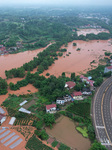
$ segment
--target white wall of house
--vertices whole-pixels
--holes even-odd
[[[56,107],[52,107],[54,108],[46,109],[47,114],[48,113],[53,113],[51,112],[56,111]]]
[[[74,96],[73,98],[76,100],[83,100],[83,97],[81,96]]]
[[[65,100],[56,100],[56,104],[58,104],[63,105],[65,102]]]

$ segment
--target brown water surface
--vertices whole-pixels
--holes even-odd
[[[43,75],[46,75],[46,73],[50,73],[50,75],[54,75],[58,77],[59,76],[63,73],[61,72],[66,72],[67,76],[68,74],[68,77],[71,72],[75,72],[77,74],[84,73],[88,71],[88,69],[91,69],[97,66],[99,62],[99,59],[104,58],[105,49],[106,50],[112,52],[112,46],[110,42],[110,40],[98,40],[100,41],[94,40],[90,41],[86,42],[87,41],[83,41],[77,40],[79,41],[74,41],[69,43],[68,42],[67,52],[66,51],[63,56],[58,58],[52,66],[50,66],[48,70],[44,71]],[[90,64],[94,59],[96,63],[93,63],[92,66]],[[73,44],[74,42],[77,43],[77,46],[73,46]],[[68,52],[70,52],[72,53],[68,55],[70,56],[66,56],[66,54],[68,54]],[[79,51],[77,51],[77,47],[78,48],[82,49]],[[63,46],[62,48],[64,48]]]
[[[87,150],[91,147],[90,146],[91,143],[89,139],[85,138],[79,133],[78,132],[75,128],[75,126],[74,122],[69,119],[68,117],[62,116],[57,120],[57,121],[55,125],[54,125],[52,129],[48,128],[47,126],[46,131],[49,135],[50,135],[56,138],[56,140],[57,140],[69,146],[70,148],[71,146],[74,150],[76,148],[78,150]]]
[[[47,47],[38,49],[37,50],[29,51],[22,52],[15,54],[10,54],[2,56],[0,56],[0,77],[5,78],[6,78],[5,75],[5,70],[9,70],[13,68],[17,68],[22,66],[23,64],[28,62],[34,59],[32,58],[37,56],[36,55],[40,52],[41,52],[49,46],[49,44]]]

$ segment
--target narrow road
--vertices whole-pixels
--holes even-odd
[[[103,83],[99,88],[96,94],[95,95],[93,107],[93,119],[96,135],[97,138],[99,142],[101,142],[102,145],[105,145],[108,150],[112,150],[112,107],[111,109],[112,103],[112,77],[109,78],[104,82]]]

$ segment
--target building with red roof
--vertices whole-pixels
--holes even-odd
[[[55,113],[56,111],[56,104],[52,104],[50,105],[46,105],[46,112],[49,113]]]
[[[71,95],[74,100],[83,100],[82,93],[79,91],[80,92],[74,91]]]
[[[65,87],[69,89],[71,89],[75,87],[76,83],[71,81],[69,81],[65,83]]]
[[[93,83],[94,85],[94,81],[89,79],[87,78],[89,77],[85,77],[82,75],[81,74],[80,79],[83,81],[81,82],[87,81],[85,82],[91,86],[94,86]]]
[[[76,96],[82,96],[82,94],[79,90],[79,92],[73,92],[73,95]]]

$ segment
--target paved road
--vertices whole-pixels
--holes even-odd
[[[104,82],[103,83],[98,90],[96,94],[94,99],[93,110],[93,118],[95,129],[96,134],[97,138],[101,143],[103,145],[105,145],[108,150],[112,150],[112,121],[111,117],[112,113],[111,115],[112,110],[111,105],[112,107],[112,77],[111,77]]]

